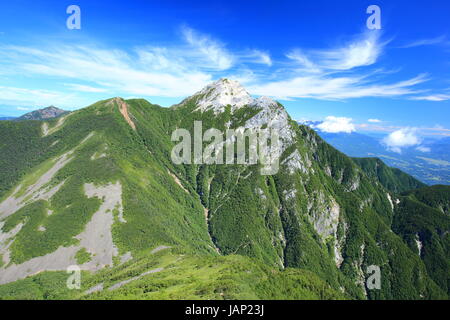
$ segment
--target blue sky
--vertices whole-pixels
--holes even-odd
[[[120,1],[63,1],[59,0],[35,1],[18,0],[0,3],[0,115],[16,115],[50,104],[73,110],[113,96],[144,98],[167,107],[201,89],[205,84],[223,77],[233,78],[241,82],[252,95],[269,95],[283,103],[294,119],[327,120],[333,128],[386,133],[405,130],[416,136],[450,136],[450,3],[444,0],[384,1],[279,1],[152,1],[148,0]],[[382,30],[367,30],[367,7],[373,3],[381,8]],[[81,30],[68,30],[66,7],[76,3],[81,9]]]

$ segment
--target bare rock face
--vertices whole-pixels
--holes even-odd
[[[252,103],[254,99],[250,95],[237,81],[226,79],[221,79],[210,84],[194,95],[199,97],[197,103],[198,107],[195,111],[206,111],[213,110],[215,114],[222,113],[227,105],[231,105],[232,112],[244,106]]]
[[[210,84],[184,101],[195,101],[196,107],[193,112],[202,112],[213,111],[215,115],[225,112],[226,107],[231,107],[231,114],[242,108],[249,107],[260,111],[245,122],[243,129],[256,129],[265,127],[277,130],[279,136],[281,140],[281,153],[294,142],[295,133],[289,123],[290,119],[288,114],[284,108],[271,98],[263,96],[258,98],[253,98],[238,81],[223,78]],[[227,123],[228,128],[232,123]]]
[[[260,112],[246,122],[245,127],[248,128],[260,128],[265,125],[269,128],[275,129],[277,130],[282,141],[283,149],[282,147],[283,152],[287,147],[293,143],[295,136],[295,134],[291,127],[289,123],[289,116],[284,108],[280,106],[277,102],[272,99],[268,97],[263,96],[253,100],[250,106],[254,108],[260,109]]]

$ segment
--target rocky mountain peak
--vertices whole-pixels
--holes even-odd
[[[30,112],[23,115],[19,118],[16,120],[42,120],[55,118],[60,116],[63,114],[67,113],[67,111],[61,109],[54,106],[50,106],[48,107]]]
[[[198,107],[197,111],[202,111],[214,110],[215,115],[216,114],[224,111],[225,106],[231,105],[233,111],[246,105],[251,104],[254,100],[241,84],[237,81],[223,78],[210,84],[194,95],[200,98],[197,102]]]
[[[278,130],[282,141],[282,150],[285,150],[293,141],[295,134],[289,124],[289,116],[284,108],[271,98],[266,96],[262,96],[254,99],[238,81],[223,78],[208,85],[200,91],[193,95],[190,99],[194,98],[197,106],[194,111],[206,111],[213,110],[215,115],[219,114],[225,111],[225,107],[229,105],[232,113],[237,110],[246,106],[258,109],[258,113],[245,121],[244,128],[260,128],[264,126]]]

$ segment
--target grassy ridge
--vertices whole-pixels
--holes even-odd
[[[55,176],[50,183],[55,186],[64,180],[64,184],[49,202],[43,201],[31,203],[6,219],[4,232],[10,230],[20,222],[27,222],[17,236],[10,249],[12,263],[20,263],[34,257],[41,256],[54,251],[60,246],[66,246],[74,243],[74,237],[82,231],[92,215],[99,208],[100,202],[97,198],[86,198],[83,187],[86,182],[101,185],[118,181],[122,184],[124,213],[127,223],[116,223],[113,227],[113,235],[120,252],[138,252],[152,246],[162,244],[180,244],[196,252],[213,253],[205,226],[202,207],[197,197],[186,194],[167,173],[167,171],[148,150],[138,133],[134,132],[119,113],[116,105],[104,101],[71,114],[65,121],[63,126],[48,137],[41,137],[40,125],[31,126],[36,130],[25,130],[29,136],[28,140],[50,140],[46,143],[51,145],[53,141],[60,141],[43,153],[42,158],[53,158],[74,149],[73,158]],[[24,190],[36,180],[36,170],[41,166],[47,170],[51,165],[39,165],[29,168],[20,162],[16,165],[18,173],[10,183],[7,179],[0,181],[5,190],[18,183],[21,176]],[[7,149],[2,150],[0,158],[12,166],[15,162],[11,158],[33,158],[37,150],[31,149],[20,149],[20,155],[9,154]],[[15,122],[10,124],[1,122],[0,126],[14,126],[16,130],[8,131],[11,141],[20,140],[16,133],[23,132],[22,128],[28,128],[30,122]],[[106,156],[92,161],[91,156],[105,152]],[[46,227],[45,232],[39,231],[38,226]],[[80,144],[92,132],[91,138]],[[48,209],[52,211],[52,215],[47,214]]]
[[[81,278],[82,288],[78,290],[67,290],[66,282],[69,275],[63,272],[45,272],[11,284],[0,286],[0,299],[345,299],[343,295],[333,289],[311,272],[297,269],[289,269],[282,271],[267,266],[245,257],[233,255],[224,257],[192,256],[184,254],[178,249],[173,249],[153,254],[147,252],[121,266],[110,269],[105,269],[94,275],[83,273]],[[164,267],[164,270],[149,274],[113,290],[107,290],[113,285],[140,275],[144,272]],[[86,290],[100,284],[104,290],[86,295]]]

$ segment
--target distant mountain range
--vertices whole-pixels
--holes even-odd
[[[53,106],[48,107],[32,111],[23,115],[19,117],[4,116],[0,116],[0,121],[9,120],[17,121],[32,120],[47,120],[59,117],[68,113],[70,112]]]
[[[439,184],[443,184],[450,185],[450,138],[434,139],[427,139],[422,144],[421,151],[413,147],[404,149],[399,153],[388,150],[382,142],[382,137],[376,137],[356,132],[348,133],[330,133],[321,131],[316,127],[322,122],[318,121],[307,121],[300,123],[314,128],[323,139],[340,151],[351,157],[376,157],[382,159],[387,165],[398,168],[411,175],[423,182],[430,185]]]

